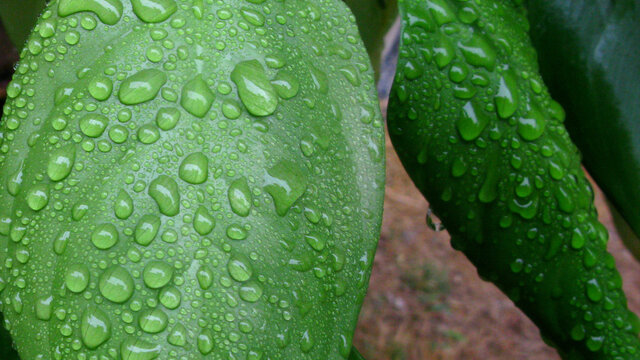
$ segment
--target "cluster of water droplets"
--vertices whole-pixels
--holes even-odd
[[[603,351],[611,355],[636,354],[637,350],[630,345],[632,316],[628,311],[613,258],[606,253],[607,231],[598,221],[592,202],[593,193],[580,167],[580,158],[563,125],[565,115],[560,105],[551,99],[537,70],[535,53],[527,37],[528,23],[517,5],[479,0],[403,0],[402,4],[404,27],[400,59],[390,106],[390,133],[408,170],[452,235],[452,246],[465,252],[476,265],[481,276],[496,283],[534,319],[545,317],[556,318],[559,311],[572,319],[573,327],[562,334],[553,334],[558,338],[581,343],[591,352]],[[558,308],[545,308],[538,296],[549,293]]]
[[[200,358],[210,354],[227,359],[257,359],[348,356],[357,313],[366,289],[380,224],[384,164],[383,135],[370,66],[357,35],[353,18],[338,1],[286,3],[262,0],[60,0],[51,2],[26,45],[8,94],[0,136],[0,231],[1,261],[0,302],[23,357],[37,359],[119,359],[136,360]]]

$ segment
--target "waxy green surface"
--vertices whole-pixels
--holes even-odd
[[[563,124],[565,114],[559,104],[551,98],[538,72],[535,53],[528,36],[529,27],[523,9],[513,1],[406,0],[399,2],[404,22],[399,64],[389,106],[389,132],[400,157],[411,176],[451,235],[451,243],[474,263],[481,277],[494,283],[537,324],[544,339],[566,359],[640,359],[637,317],[628,310],[620,276],[612,256],[606,252],[607,230],[598,220],[593,203],[593,192],[580,167],[580,157]]]
[[[23,360],[83,358],[137,360],[168,359],[347,359],[359,311],[367,286],[380,226],[384,185],[384,135],[370,63],[355,27],[355,19],[341,1],[209,0],[58,0],[48,6],[25,47],[8,93],[0,131],[0,293],[3,315]]]

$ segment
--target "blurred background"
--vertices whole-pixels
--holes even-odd
[[[554,350],[544,344],[536,327],[492,284],[480,280],[475,269],[462,254],[452,249],[446,231],[436,231],[427,225],[428,204],[409,180],[387,138],[387,185],[382,233],[374,263],[369,291],[362,309],[354,343],[367,360],[425,360],[438,359],[549,360],[560,359]],[[610,232],[609,250],[613,253],[622,275],[631,310],[640,314],[640,266],[622,244],[613,224],[611,214],[600,191],[595,188],[600,219]],[[0,106],[4,104],[6,91],[18,53],[12,46],[0,24]],[[386,110],[388,91],[395,67],[394,54],[397,50],[392,30],[388,40],[380,87],[382,113]]]

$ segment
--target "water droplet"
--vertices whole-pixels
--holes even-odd
[[[23,180],[23,172],[24,162],[22,162],[19,167],[7,180],[6,186],[7,190],[12,196],[16,196],[20,190]]]
[[[155,125],[151,124],[145,124],[139,128],[137,133],[137,137],[140,142],[144,144],[152,144],[156,142],[160,138],[160,134],[158,129]]]
[[[274,88],[268,79],[262,65],[256,60],[250,60],[237,63],[231,74],[231,78],[237,87],[239,96],[242,102],[251,114],[257,116],[267,116],[274,113],[278,104],[278,98]]]
[[[145,267],[143,273],[143,278],[144,282],[149,288],[154,289],[162,288],[170,282],[172,278],[174,270],[172,266],[164,262],[155,260],[149,262]]]
[[[205,290],[209,289],[212,286],[213,282],[213,272],[206,266],[202,266],[198,271],[196,275],[199,284],[202,289]]]
[[[440,26],[451,22],[456,20],[455,13],[451,9],[447,2],[443,0],[428,0],[426,3],[426,8],[429,9],[433,17]]]
[[[177,124],[181,116],[180,110],[173,108],[161,108],[158,112],[156,116],[156,125],[162,130],[167,131],[173,129]]]
[[[245,301],[253,303],[258,301],[262,295],[263,291],[262,286],[258,283],[254,281],[250,281],[245,283],[240,287],[239,292],[240,298]]]
[[[155,238],[159,230],[161,223],[160,218],[156,216],[151,214],[147,214],[142,217],[136,226],[134,236],[136,243],[145,246],[149,245]]]
[[[121,345],[120,351],[121,355],[121,359],[132,360],[151,360],[155,359],[160,355],[161,349],[160,345],[155,345],[140,339],[136,337],[131,337],[124,340]]]
[[[94,245],[99,249],[104,250],[108,249],[112,247],[117,243],[119,239],[119,235],[116,228],[113,224],[107,223],[96,227],[91,236],[91,240]]]
[[[209,234],[214,229],[215,225],[215,221],[214,217],[210,215],[208,211],[204,206],[200,206],[197,210],[195,214],[193,222],[194,228],[199,235],[205,236]]]
[[[240,104],[236,101],[232,99],[227,99],[223,102],[222,107],[222,112],[225,117],[232,120],[236,119],[240,117],[242,113],[242,109]]]
[[[116,265],[109,268],[101,275],[99,282],[99,289],[101,294],[107,299],[115,303],[123,303],[130,299],[133,294],[135,286],[133,279],[127,270],[120,266]]]
[[[70,231],[62,231],[56,238],[53,245],[54,251],[57,255],[62,255],[65,251],[69,241],[70,237]]]
[[[67,270],[65,276],[65,284],[67,288],[71,291],[75,293],[79,293],[85,290],[88,285],[90,276],[89,271],[86,265],[82,264],[72,264]]]
[[[498,114],[502,118],[507,118],[514,114],[518,108],[519,98],[517,79],[513,71],[507,70],[502,74],[498,91],[494,99]]]
[[[247,232],[242,226],[234,224],[232,224],[227,227],[226,233],[229,238],[235,240],[243,240],[247,238],[248,234]]]
[[[233,279],[237,281],[242,282],[249,280],[253,274],[253,270],[247,257],[241,254],[234,254],[230,259],[227,266],[229,273]]]
[[[305,353],[309,353],[313,347],[314,347],[315,343],[311,336],[308,329],[303,334],[300,342],[300,346],[301,350]]]
[[[162,22],[169,18],[177,9],[177,3],[173,0],[131,0],[134,12],[142,21],[149,23],[157,23]]]
[[[91,306],[85,310],[82,316],[81,325],[81,338],[86,347],[90,349],[96,349],[110,338],[111,334],[111,324],[107,315],[101,310],[94,306]]]
[[[467,141],[471,141],[477,138],[482,132],[488,123],[489,121],[483,112],[483,110],[476,106],[474,102],[469,101],[464,105],[460,116],[456,122],[457,129],[463,139]]]
[[[198,335],[197,344],[198,349],[201,354],[207,355],[213,351],[214,345],[213,335],[209,329],[205,329],[202,333]]]
[[[595,278],[588,281],[587,280],[586,286],[586,290],[588,298],[592,301],[597,302],[601,301],[603,297],[603,293],[602,288],[598,282]]]
[[[156,69],[146,69],[135,74],[124,80],[121,85],[118,94],[119,100],[126,105],[135,105],[149,101],[155,98],[162,87],[167,81],[167,77],[165,73]]]
[[[294,97],[298,94],[299,90],[299,83],[297,79],[291,74],[285,71],[280,71],[272,81],[272,83],[278,94],[281,98],[285,99],[289,99]]]
[[[172,286],[167,286],[162,289],[159,294],[159,299],[160,303],[168,309],[172,310],[178,308],[181,303],[181,293],[176,287]]]
[[[123,6],[120,0],[60,0],[58,7],[58,14],[63,17],[65,17],[79,12],[83,12],[87,11],[95,13],[103,23],[110,25],[115,25],[121,18],[123,11]]]
[[[326,242],[326,241],[323,237],[316,234],[309,234],[304,236],[304,237],[306,241],[313,249],[317,251],[321,251],[325,248]]]
[[[79,122],[81,131],[87,136],[93,138],[97,138],[103,134],[109,122],[108,118],[104,115],[91,113],[84,116]]]
[[[117,218],[122,219],[128,219],[132,215],[134,208],[133,204],[133,200],[129,194],[124,190],[120,190],[118,195],[115,201],[114,208],[114,212]]]
[[[252,205],[252,195],[248,186],[247,182],[245,178],[240,178],[232,182],[228,190],[228,198],[231,208],[233,212],[240,216],[245,217],[249,215]]]
[[[191,114],[202,119],[210,109],[215,97],[213,93],[209,88],[207,84],[200,75],[199,75],[184,85],[182,89],[181,104],[184,109]]]
[[[441,35],[438,35],[436,41],[436,45],[433,47],[434,59],[438,67],[441,69],[447,66],[454,59],[455,55],[455,50],[449,39]]]
[[[53,299],[52,295],[47,297],[41,298],[36,302],[35,309],[36,317],[40,320],[47,321],[51,319],[52,311],[52,304]]]
[[[158,309],[148,309],[141,312],[139,319],[139,323],[140,327],[143,331],[147,333],[154,334],[161,332],[167,327],[168,321],[168,316],[162,310]]]
[[[474,34],[467,41],[461,42],[458,45],[463,55],[469,64],[479,67],[483,67],[490,71],[492,71],[495,66],[496,58],[496,53],[492,46],[487,42],[485,38],[478,34]]]
[[[98,76],[92,80],[89,84],[88,88],[89,92],[96,100],[101,101],[105,101],[111,96],[113,88],[113,83],[108,77],[104,76]]]
[[[526,117],[519,118],[518,122],[518,126],[517,130],[519,135],[525,140],[529,141],[533,141],[539,138],[543,133],[545,129],[546,125],[546,121],[544,116],[536,107],[532,107]]]
[[[39,184],[30,188],[26,198],[28,206],[35,211],[39,211],[43,209],[47,205],[49,201],[49,188],[44,184]]]
[[[149,189],[149,195],[156,201],[161,213],[167,216],[174,216],[178,214],[180,210],[180,196],[177,183],[171,178],[165,175],[161,175],[151,182]]]
[[[167,339],[170,344],[175,346],[182,347],[186,345],[187,339],[187,331],[184,325],[178,323],[171,331]]]
[[[202,152],[198,152],[189,155],[183,160],[179,168],[179,177],[183,180],[189,183],[194,184],[202,184],[207,180],[208,176],[208,159]]]
[[[50,156],[47,168],[47,174],[52,181],[60,181],[66,178],[70,173],[75,162],[76,152],[74,145],[69,145],[53,151]]]
[[[264,188],[273,197],[276,210],[279,216],[284,216],[292,205],[303,195],[307,187],[307,179],[303,170],[298,164],[288,160],[282,160],[270,169],[265,177],[265,183]]]
[[[265,18],[263,14],[257,11],[244,7],[241,10],[241,14],[244,19],[251,24],[255,26],[263,26],[265,22]]]

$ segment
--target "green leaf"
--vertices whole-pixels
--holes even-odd
[[[17,48],[21,48],[26,41],[36,23],[37,19],[45,7],[48,0],[2,0],[0,3],[0,19],[11,40]]]
[[[51,2],[37,26],[55,31],[33,32],[16,69],[0,130],[0,278],[6,287],[0,293],[0,301],[22,359],[76,358],[163,359],[171,358],[286,359],[348,358],[359,309],[365,294],[380,229],[384,186],[384,135],[370,63],[350,11],[340,0],[281,1],[63,0]]]
[[[372,62],[377,74],[379,73],[381,54],[384,48],[384,37],[396,19],[398,14],[398,9],[397,0],[344,0],[353,12],[357,22],[359,30]]]

